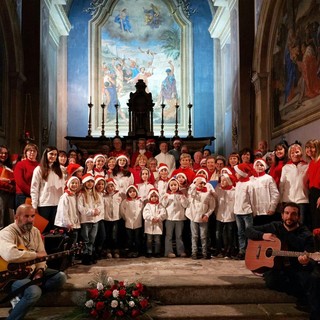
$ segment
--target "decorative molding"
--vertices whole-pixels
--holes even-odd
[[[267,84],[267,80],[269,75],[269,73],[260,73],[254,72],[251,81],[253,84],[255,89],[255,93],[257,94],[261,92],[261,89],[265,89]]]
[[[68,36],[71,29],[71,25],[69,20],[63,7],[63,5],[66,5],[66,0],[44,0],[44,2],[47,6],[49,10],[49,33],[54,42],[58,47],[59,43],[60,36]]]

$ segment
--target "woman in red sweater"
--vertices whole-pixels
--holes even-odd
[[[34,144],[30,143],[25,146],[23,153],[23,160],[17,163],[14,170],[14,176],[16,184],[16,208],[21,204],[25,203],[27,197],[30,197],[30,189],[33,172],[38,165],[37,157],[38,153],[38,147]]]
[[[316,139],[312,139],[307,142],[305,146],[306,154],[311,160],[309,164],[308,171],[307,171],[309,187],[309,198],[311,218],[311,228],[312,230],[320,228],[320,140]]]

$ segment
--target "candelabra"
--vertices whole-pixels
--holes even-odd
[[[188,104],[189,114],[189,121],[188,126],[189,130],[188,131],[188,136],[186,137],[190,138],[193,138],[192,133],[191,126],[192,128],[191,121],[191,108],[194,106],[190,103]]]
[[[161,115],[161,125],[160,138],[164,138],[164,109],[166,105],[162,102],[161,107],[162,108]]]
[[[177,102],[175,106],[176,110],[176,114],[175,127],[175,136],[173,137],[178,138],[179,138],[178,131],[178,110],[179,106]]]
[[[89,110],[88,125],[88,133],[87,137],[92,137],[91,133],[93,132],[91,131],[92,125],[92,116],[91,114],[93,105],[91,101],[91,96],[90,98],[90,102],[88,104]]]
[[[105,136],[105,129],[104,131],[105,126],[104,115],[104,111],[106,106],[103,102],[101,105],[102,111],[102,117],[101,132],[101,137],[104,138]]]
[[[115,104],[116,112],[116,129],[115,131],[116,137],[119,137],[119,121],[118,117],[119,109],[119,104]]]

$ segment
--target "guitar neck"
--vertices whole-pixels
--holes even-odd
[[[312,258],[312,253],[304,252],[289,251],[277,250],[272,250],[272,256],[290,257],[298,257],[302,255],[306,255],[311,258]]]
[[[69,252],[75,251],[73,250],[65,250],[67,251],[56,252],[58,253],[47,255],[48,256],[41,257],[31,260],[25,262],[17,263],[9,263],[8,265],[8,269],[9,271],[13,271],[21,268],[23,269],[28,266],[39,263],[39,262],[48,261],[62,257],[71,253]]]

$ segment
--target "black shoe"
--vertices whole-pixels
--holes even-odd
[[[155,256],[155,258],[161,258],[161,254],[159,253],[157,253],[153,256]]]
[[[206,253],[207,254],[204,254],[202,255],[202,259],[207,259],[205,260],[211,259],[211,255]]]
[[[152,254],[151,253],[147,253],[145,256],[147,257],[145,258],[151,258],[152,256]]]
[[[234,259],[237,260],[244,260],[245,258],[245,253],[241,252],[240,251]]]
[[[87,255],[84,255],[82,259],[82,264],[85,265],[92,265],[92,263],[91,256]]]

